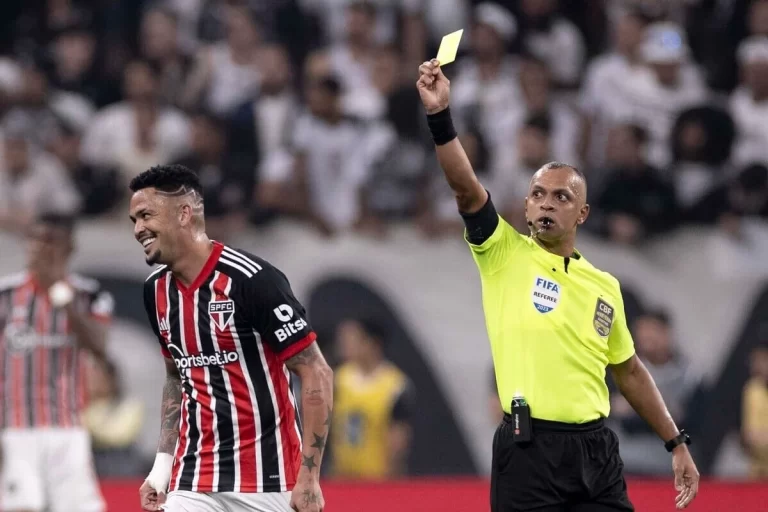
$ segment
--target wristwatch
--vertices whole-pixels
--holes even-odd
[[[689,434],[684,431],[686,430],[681,430],[677,436],[670,440],[665,443],[665,448],[668,452],[672,452],[674,448],[682,444],[691,445],[691,440]]]

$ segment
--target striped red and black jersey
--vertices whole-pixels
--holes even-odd
[[[52,307],[47,290],[43,290],[27,272],[0,279],[0,364],[2,384],[0,388],[0,424],[5,428],[72,427],[81,426],[81,414],[85,406],[87,389],[86,377],[89,354],[78,347],[66,313],[63,309]],[[74,304],[76,309],[102,322],[110,322],[114,303],[111,295],[102,289],[98,282],[72,274],[67,280],[75,291]]]
[[[169,489],[203,492],[285,492],[293,489],[300,464],[301,438],[296,401],[291,390],[290,375],[284,361],[308,347],[316,338],[307,320],[304,307],[297,301],[284,274],[264,260],[248,253],[215,242],[212,254],[196,280],[189,287],[178,281],[166,267],[160,266],[145,282],[144,297],[149,320],[161,344],[163,356],[174,360],[182,381],[182,411],[170,485]]]

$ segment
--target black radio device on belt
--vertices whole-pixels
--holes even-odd
[[[523,396],[516,392],[511,404],[511,425],[513,429],[513,441],[516,443],[523,443],[532,441],[532,425],[529,405]]]

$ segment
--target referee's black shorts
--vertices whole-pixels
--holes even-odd
[[[579,425],[569,424],[533,419],[533,439],[530,443],[519,444],[513,443],[513,428],[508,422],[509,416],[505,416],[494,437],[491,485],[491,512],[518,512],[534,510],[538,512],[589,512],[634,511],[633,507],[628,498],[626,482],[623,476],[623,463],[620,457],[618,439],[615,433],[605,426],[601,420]]]

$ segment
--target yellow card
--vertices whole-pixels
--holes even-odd
[[[461,38],[464,30],[462,29],[446,35],[442,39],[436,58],[441,66],[451,63],[455,61]]]

